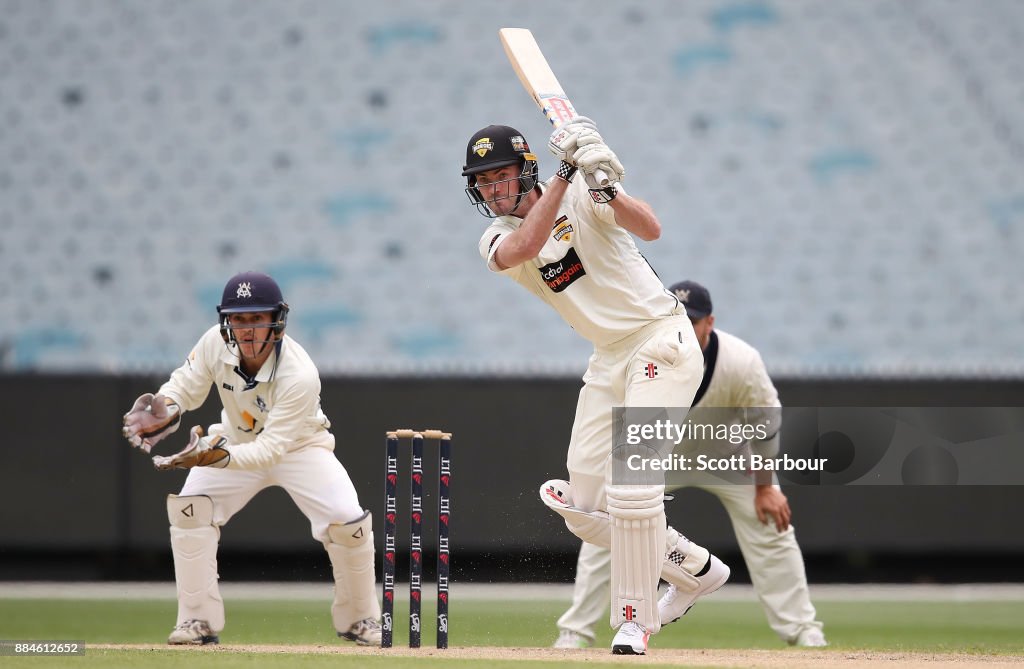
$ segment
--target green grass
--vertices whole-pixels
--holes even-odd
[[[1024,654],[1024,602],[851,602],[817,601],[818,612],[834,650],[859,650]],[[169,667],[182,665],[180,650],[151,651],[88,649],[89,644],[162,644],[174,621],[176,606],[173,601],[0,599],[0,638],[84,640],[88,647],[86,657],[32,658],[33,666],[115,667]],[[555,621],[566,603],[557,601],[454,601],[450,611],[451,646],[543,647],[551,643],[555,634]],[[226,602],[228,624],[221,636],[225,645],[345,645],[333,636],[328,601],[245,601]],[[691,648],[780,649],[785,647],[768,628],[761,609],[755,602],[702,602],[685,620],[665,628],[652,643],[653,648]],[[417,667],[433,665],[424,658],[299,654],[268,655],[212,652],[189,653],[189,669],[267,666],[310,667]],[[560,667],[574,663],[564,660],[557,662],[488,661],[488,669],[502,669],[513,666]],[[406,608],[397,606],[395,646],[407,644]],[[424,605],[424,648],[435,645],[432,609]],[[480,661],[447,659],[436,663],[458,668],[478,665]],[[612,631],[601,629],[597,645],[609,647]],[[591,660],[587,667],[600,667]]]
[[[479,659],[429,659],[414,657],[390,657],[352,656],[325,654],[291,653],[279,656],[262,653],[222,653],[214,651],[193,649],[186,657],[181,651],[171,650],[151,651],[94,649],[82,657],[17,659],[13,661],[35,667],[72,667],[79,669],[101,668],[106,669],[179,669],[184,666],[190,669],[248,669],[270,667],[282,667],[304,669],[345,669],[361,667],[372,669],[416,669],[424,667],[452,667],[456,669],[471,669],[480,667],[481,663]],[[523,669],[525,664],[531,669],[564,669],[566,662],[535,661],[531,662],[515,661],[487,660],[487,669]],[[621,669],[621,665],[587,662],[587,669]]]
[[[831,649],[848,649],[935,652],[970,652],[1016,654],[1024,652],[1024,602],[847,602],[825,601],[816,603],[818,619],[823,620]],[[786,647],[767,625],[761,607],[755,603],[706,601],[699,604],[684,620],[666,627],[655,638],[651,645],[667,648],[704,648],[769,649]],[[598,645],[610,645],[612,632],[608,629],[599,632]]]
[[[279,655],[233,652],[229,654],[205,649],[191,649],[186,656],[179,650],[126,650],[92,649],[85,656],[58,658],[19,658],[4,666],[10,667],[15,662],[36,667],[73,667],[77,669],[101,668],[106,669],[179,669],[183,666],[193,669],[252,669],[256,667],[283,667],[305,669],[326,669],[367,667],[371,669],[411,669],[429,666],[469,669],[481,666],[479,659],[429,659],[414,657],[349,656],[333,654],[290,653]],[[487,669],[523,669],[524,661],[487,660]],[[534,661],[527,663],[530,669],[564,669],[565,662]],[[587,662],[588,669],[621,669],[621,665]]]

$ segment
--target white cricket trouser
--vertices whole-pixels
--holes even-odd
[[[311,535],[325,546],[334,568],[336,601],[331,613],[338,631],[346,631],[353,621],[379,616],[379,606],[374,595],[373,545],[360,552],[360,559],[353,565],[345,563],[346,554],[356,549],[333,544],[328,526],[342,526],[363,516],[354,487],[347,472],[331,451],[316,446],[284,454],[280,461],[269,468],[251,471],[197,467],[191,469],[179,497],[206,496],[213,502],[213,526],[222,527],[260,491],[271,486],[282,486],[311,524]],[[224,610],[217,586],[216,559],[217,533],[198,536],[199,544],[174,541],[176,527],[172,527],[172,539],[179,592],[178,624],[194,617],[207,620],[218,633],[224,626]],[[357,572],[360,583],[339,582],[338,578]],[[197,560],[200,548],[211,557]]]
[[[574,506],[586,511],[606,509],[605,486],[613,439],[612,408],[617,406],[634,407],[690,407],[703,375],[703,357],[690,322],[685,315],[676,315],[650,324],[628,337],[609,346],[595,349],[583,379],[584,385],[580,392],[567,457],[567,469],[570,475],[571,493]],[[656,368],[648,375],[648,363]]]
[[[614,443],[612,407],[690,407],[703,374],[703,357],[689,319],[684,315],[676,315],[649,324],[635,333],[612,345],[596,349],[590,360],[579,397],[567,458],[571,495],[574,505],[583,510],[608,510],[605,486],[610,483],[610,457]],[[660,576],[660,564],[646,565],[652,573],[635,577],[652,579],[654,593]],[[611,593],[613,611],[620,609],[619,602],[629,599],[622,593]],[[656,620],[645,623],[653,632],[659,625]],[[613,557],[617,564],[624,564],[625,555]],[[646,543],[639,537],[633,537],[638,545]],[[613,538],[617,550],[624,550]],[[657,607],[653,605],[653,615],[657,616]]]
[[[267,469],[251,471],[197,467],[191,469],[179,496],[202,495],[210,497],[214,506],[213,522],[216,527],[222,527],[260,491],[271,486],[279,486],[284,489],[310,522],[312,537],[323,543],[329,542],[328,526],[333,523],[343,524],[358,519],[364,512],[359,503],[357,494],[348,474],[333,452],[320,447],[311,447],[284,454],[278,463]]]
[[[802,554],[792,524],[785,532],[779,533],[771,521],[766,526],[758,520],[754,506],[754,485],[729,485],[697,486],[717,496],[729,514],[737,540],[752,580],[753,586],[771,627],[784,641],[791,644],[804,629],[822,628],[810,599]],[[557,620],[559,629],[571,630],[593,639],[597,622],[605,615],[610,577],[610,550],[583,542],[578,559],[572,606]]]

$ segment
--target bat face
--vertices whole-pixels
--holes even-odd
[[[530,30],[518,28],[501,28],[499,35],[507,55],[522,84],[530,94],[545,116],[556,129],[578,114],[552,71]],[[610,183],[604,172],[598,169],[593,176],[601,186],[606,186]]]
[[[498,32],[507,55],[521,82],[553,126],[558,127],[577,114],[550,67],[529,29],[503,28]]]

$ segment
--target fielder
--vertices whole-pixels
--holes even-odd
[[[815,647],[827,646],[827,642],[810,599],[802,554],[791,523],[791,510],[776,478],[765,473],[765,477],[753,480],[752,484],[696,485],[718,497],[728,512],[755,590],[771,626],[781,639],[792,645]],[[739,338],[713,328],[712,302],[707,289],[695,282],[683,281],[670,287],[684,305],[704,354],[705,364],[704,377],[693,407],[734,407],[736,421],[744,420],[743,410],[781,406],[776,390],[757,351]],[[606,549],[584,542],[579,553],[572,606],[558,620],[559,635],[553,647],[562,648],[585,648],[593,644],[595,625],[603,612],[607,598],[602,594],[608,589],[610,553]],[[774,457],[779,449],[777,431],[771,439],[746,443],[750,451],[767,458]],[[717,447],[705,444],[696,446],[706,452]],[[676,586],[669,586],[670,596]]]
[[[168,644],[217,644],[225,623],[224,606],[218,589],[217,552],[220,529],[261,490],[274,485],[284,488],[310,522],[313,537],[323,543],[332,564],[335,584],[332,618],[338,636],[362,645],[381,645],[380,606],[376,596],[372,515],[361,507],[349,475],[333,453],[335,440],[320,406],[320,374],[304,349],[284,332],[289,309],[276,282],[264,273],[244,272],[229,279],[217,310],[220,321],[202,336],[184,363],[156,393],[140,396],[124,418],[123,433],[130,443],[146,452],[178,428],[182,414],[203,404],[213,384],[222,403],[221,422],[210,426],[207,435],[199,425],[192,428],[188,445],[176,455],[152,457],[157,469],[189,469],[186,482],[178,495],[168,495],[167,505],[178,598],[177,622],[169,637]]]
[[[565,321],[595,346],[579,397],[567,458],[569,481],[550,480],[541,487],[542,501],[565,518],[566,526],[583,541],[611,548],[611,626],[617,630],[611,648],[615,654],[645,654],[650,635],[659,631],[662,623],[680,617],[698,597],[718,589],[729,577],[729,568],[707,550],[666,525],[663,501],[664,484],[625,484],[611,476],[613,447],[613,406],[689,408],[702,377],[702,360],[694,332],[679,301],[667,290],[639,252],[630,233],[650,242],[660,236],[660,223],[649,205],[628,195],[619,184],[625,170],[590,120],[579,116],[550,135],[549,148],[560,161],[556,176],[540,184],[537,161],[519,131],[495,124],[479,130],[469,139],[463,175],[467,177],[467,194],[482,216],[495,219],[480,239],[479,249],[490,270],[510,277],[557,311]],[[658,601],[659,576],[677,586],[676,599]],[[613,184],[602,187],[593,175],[604,170]]]

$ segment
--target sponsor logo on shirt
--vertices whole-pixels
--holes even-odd
[[[566,255],[560,260],[540,267],[539,271],[543,280],[553,292],[558,293],[563,291],[576,280],[585,275],[586,271],[574,248],[570,248]]]

